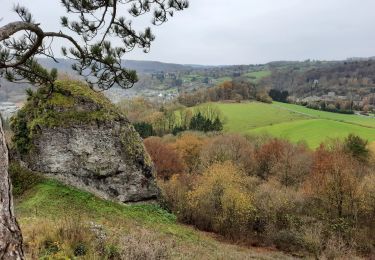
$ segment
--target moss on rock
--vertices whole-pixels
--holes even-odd
[[[46,128],[63,127],[67,128],[75,125],[95,123],[96,124],[113,121],[122,121],[126,119],[122,113],[101,93],[94,91],[87,85],[78,81],[57,81],[54,87],[41,87],[34,93],[30,94],[26,103],[24,106],[11,121],[11,126],[14,133],[13,142],[17,151],[23,154],[27,153],[32,147],[31,139],[38,134],[41,129]]]

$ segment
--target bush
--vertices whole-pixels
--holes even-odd
[[[206,142],[204,138],[196,134],[192,133],[183,133],[176,141],[173,145],[173,148],[178,152],[187,168],[188,173],[198,172],[201,163],[200,158],[200,154],[202,149]]]
[[[302,194],[296,190],[281,186],[280,183],[269,181],[263,183],[256,188],[254,196],[254,204],[258,213],[258,222],[263,223],[263,227],[257,230],[265,240],[272,243],[271,239],[274,233],[283,230],[288,230],[293,231],[300,230],[302,223],[303,223],[301,218],[303,205],[304,205],[304,198]]]
[[[256,95],[256,100],[260,102],[267,103],[272,103],[272,99],[264,89],[263,91],[259,91]]]
[[[45,250],[45,254],[48,255],[52,255],[58,253],[60,250],[58,242],[55,242],[50,239],[46,239],[43,243],[43,249]]]
[[[305,229],[302,235],[303,243],[303,248],[308,252],[314,255],[316,259],[319,259],[319,255],[320,256],[323,249],[324,244],[323,229],[323,225],[320,223],[315,223],[305,227]]]
[[[144,122],[140,122],[138,123],[134,123],[133,125],[135,129],[140,135],[143,138],[147,138],[151,136],[155,135],[155,133],[151,124]]]
[[[84,243],[80,242],[82,243],[78,243],[74,248],[74,256],[83,256],[87,254],[87,247]]]
[[[338,237],[332,237],[325,243],[325,248],[323,252],[323,257],[326,259],[355,259],[356,257],[354,256],[352,247],[347,245],[342,238]]]
[[[158,183],[160,187],[162,192],[161,197],[161,204],[166,208],[171,211],[176,215],[178,220],[187,223],[191,223],[191,217],[192,213],[190,207],[188,207],[188,194],[193,188],[195,181],[196,177],[193,175],[181,174],[183,175],[174,175],[169,181],[163,181],[161,179]]]
[[[252,144],[244,137],[240,135],[232,134],[226,134],[211,139],[208,143],[203,149],[201,155],[202,165],[206,168],[215,163],[223,163],[226,161],[231,161],[249,175],[254,171],[255,164],[254,155],[254,149]]]
[[[345,139],[344,144],[344,149],[354,157],[361,161],[365,162],[369,160],[370,152],[368,148],[367,149],[368,142],[369,141],[365,140],[358,136],[351,134]]]
[[[356,212],[356,208],[358,208],[361,194],[360,193],[359,178],[363,171],[363,170],[353,158],[342,151],[338,148],[329,149],[322,146],[315,152],[311,173],[305,184],[305,189],[310,197],[315,199],[319,203],[319,207],[325,210],[325,214],[330,218],[355,218]]]
[[[252,195],[246,190],[246,177],[239,168],[235,167],[232,162],[226,162],[222,164],[214,164],[204,172],[202,176],[197,176],[197,181],[192,190],[188,195],[189,203],[191,210],[193,223],[202,229],[220,233],[231,238],[238,238],[247,236],[248,227],[255,215],[255,210],[253,203]]]
[[[43,178],[39,175],[20,166],[18,163],[12,162],[9,166],[9,173],[13,188],[13,195],[17,197],[21,196],[23,193],[32,188],[42,181]]]
[[[13,130],[13,134],[12,141],[14,146],[20,154],[26,154],[29,150],[31,145],[30,142],[30,133],[27,123],[28,125],[28,117],[26,112],[22,110],[20,110],[17,114],[17,116],[12,117],[10,125],[12,132]]]
[[[280,230],[273,235],[273,242],[277,249],[283,250],[289,252],[294,252],[298,251],[302,248],[303,242],[302,238],[300,237],[298,233],[293,232],[289,230]]]
[[[280,158],[283,152],[286,143],[287,142],[276,139],[272,139],[259,147],[256,151],[255,154],[255,159],[257,163],[255,170],[255,174],[259,177],[265,180],[269,178],[272,173],[272,169],[277,162]]]
[[[288,143],[284,143],[281,153],[276,157],[274,162],[271,166],[270,172],[271,176],[273,176],[283,185],[287,187],[292,186],[298,187],[308,175],[310,171],[312,163],[312,158],[311,154],[305,146],[301,145],[296,145]]]
[[[156,137],[152,137],[145,140],[144,141],[145,146],[153,161],[157,172],[157,177],[163,179],[167,180],[174,174],[180,174],[185,170],[185,166],[180,156],[170,145],[164,143],[160,138]]]
[[[271,89],[269,92],[269,96],[275,101],[277,101],[287,103],[288,99],[289,93],[288,91],[281,91],[277,89]]]

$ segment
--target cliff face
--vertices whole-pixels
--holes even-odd
[[[41,89],[36,93],[32,94],[25,106],[12,121],[13,129],[15,133],[14,144],[22,159],[31,170],[40,172],[68,184],[93,193],[103,198],[125,202],[141,201],[155,198],[159,192],[155,183],[153,167],[149,156],[145,150],[142,140],[127,119],[102,95],[77,82],[58,82],[51,95],[47,89]]]

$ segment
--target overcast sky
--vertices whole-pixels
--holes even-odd
[[[276,60],[294,60],[317,59],[329,60],[336,59],[344,59],[348,57],[362,57],[375,56],[375,0],[369,0],[198,0],[190,0],[190,8],[185,11],[178,13],[163,26],[152,28],[156,38],[150,53],[146,54],[140,51],[133,52],[124,58],[140,60],[152,60],[185,64],[208,64],[212,65],[235,64],[251,64],[264,63]],[[12,5],[18,3],[28,7],[42,27],[48,30],[60,30],[59,18],[63,13],[59,0],[0,0],[0,15],[3,19],[0,25],[13,21],[17,18],[11,13]],[[138,20],[138,26],[143,26],[149,22],[150,18]],[[56,42],[57,47],[61,46],[62,42]]]

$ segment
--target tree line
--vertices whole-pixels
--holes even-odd
[[[213,132],[219,132],[223,130],[223,126],[225,119],[218,107],[213,104],[203,104],[194,108],[188,108],[176,102],[162,103],[154,102],[144,98],[138,98],[131,100],[125,100],[118,105],[121,110],[125,113],[143,139],[152,136],[163,136],[169,134],[177,135],[178,133],[190,130],[192,131]]]
[[[239,102],[249,100],[257,100],[262,102],[271,103],[272,101],[265,89],[258,89],[255,84],[248,81],[239,79],[236,79],[231,81],[226,81],[222,83],[217,86],[205,89],[200,89],[196,91],[189,93],[183,93],[179,95],[178,100],[183,105],[190,107],[194,106],[208,102],[227,101],[234,101]]]

